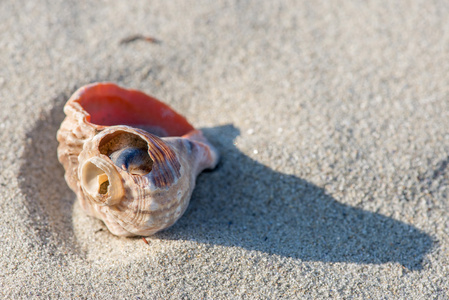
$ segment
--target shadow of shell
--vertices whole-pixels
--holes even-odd
[[[64,251],[77,252],[77,248],[74,238],[71,215],[75,196],[64,181],[64,171],[57,158],[56,149],[58,144],[55,137],[57,129],[64,117],[62,110],[67,94],[61,94],[53,100],[53,108],[49,111],[42,114],[34,127],[27,134],[28,144],[22,157],[24,162],[19,168],[19,186],[25,197],[27,208],[30,213],[31,223],[40,238],[40,243],[51,248],[54,253],[57,249],[62,247]]]

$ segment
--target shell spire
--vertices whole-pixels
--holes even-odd
[[[124,236],[148,236],[166,228],[175,223],[187,208],[195,183],[196,178],[204,169],[216,167],[219,159],[218,151],[210,144],[200,131],[196,129],[184,118],[167,105],[154,98],[136,90],[128,90],[111,83],[95,83],[81,88],[73,94],[64,107],[66,116],[56,136],[59,142],[58,157],[65,169],[65,177],[69,186],[76,194],[82,207],[87,213],[104,221],[113,234]]]

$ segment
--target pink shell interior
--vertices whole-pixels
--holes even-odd
[[[160,136],[182,136],[195,129],[184,117],[177,113],[170,107],[155,98],[136,90],[123,89],[116,85],[111,83],[100,83],[91,85],[82,90],[75,101],[79,102],[85,111],[89,114],[85,120],[93,125],[105,126],[126,125],[140,128]]]

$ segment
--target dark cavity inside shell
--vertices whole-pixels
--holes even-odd
[[[99,147],[100,153],[109,157],[115,165],[133,175],[145,175],[152,171],[153,161],[150,157],[148,151],[148,146],[147,142],[137,135],[126,132],[119,131],[115,133],[107,136],[101,141]],[[99,193],[104,189],[107,189],[108,184],[105,180],[100,186]]]
[[[105,126],[126,125],[141,129],[159,136],[181,136],[186,134],[194,129],[192,125],[182,116],[167,105],[154,98],[139,91],[124,89],[112,84],[103,83],[89,86],[79,96],[79,103],[89,115],[86,119],[87,122],[96,125]]]

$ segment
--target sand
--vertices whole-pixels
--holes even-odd
[[[175,299],[257,299],[304,298],[449,299],[449,21],[449,5],[444,1],[282,1],[271,4],[260,1],[26,1],[6,0],[0,2],[0,295],[5,298]],[[200,175],[188,210],[174,227],[149,238],[149,246],[139,238],[119,238],[110,234],[102,222],[85,215],[64,180],[63,169],[56,158],[56,132],[64,116],[62,108],[69,96],[79,87],[95,81],[111,81],[125,87],[144,90],[169,104],[204,132],[223,155],[218,169]],[[133,39],[138,34],[158,40]]]

